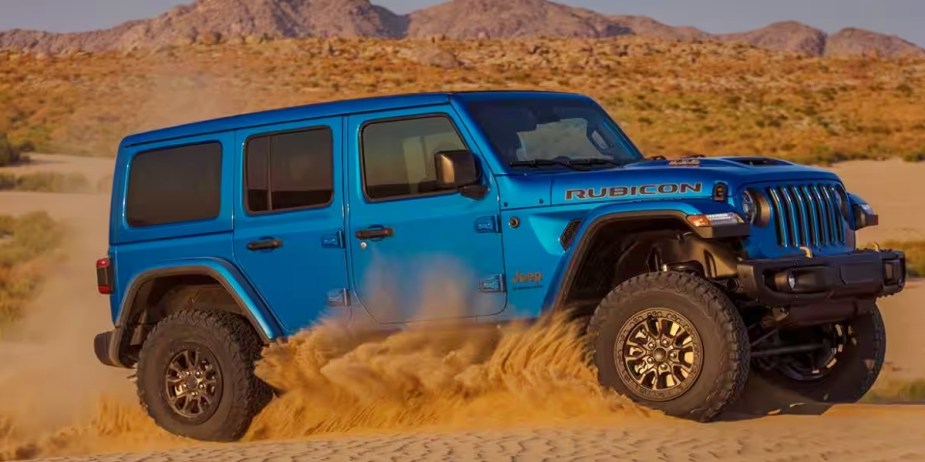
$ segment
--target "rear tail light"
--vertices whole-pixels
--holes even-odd
[[[96,265],[98,289],[99,293],[106,295],[112,294],[113,290],[113,275],[111,259],[107,257],[97,260]]]

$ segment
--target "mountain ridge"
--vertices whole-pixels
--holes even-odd
[[[330,37],[425,38],[437,36],[458,39],[504,39],[537,37],[596,38],[632,35],[663,40],[741,42],[760,48],[812,56],[840,56],[925,57],[925,49],[897,36],[856,28],[847,28],[831,34],[796,21],[779,22],[754,30],[728,34],[711,34],[693,27],[668,25],[646,16],[607,15],[588,9],[569,6],[545,0],[454,0],[401,15],[365,0],[198,0],[190,4],[178,6],[154,18],[130,21],[108,29],[75,33],[56,33],[18,29],[0,31],[0,49],[53,53],[76,51],[94,52],[152,48],[201,42],[214,43],[229,40],[261,40],[278,38]]]

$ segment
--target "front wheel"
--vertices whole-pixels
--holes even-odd
[[[646,406],[663,411],[670,415],[702,421],[710,420],[718,414],[741,393],[749,373],[749,345],[746,329],[734,305],[724,293],[707,281],[692,274],[674,272],[646,273],[617,286],[598,306],[589,325],[589,345],[602,384]]]
[[[777,388],[796,394],[795,399],[821,403],[850,403],[858,401],[870,390],[877,378],[883,365],[886,349],[886,337],[884,325],[879,309],[875,307],[872,311],[851,320],[835,323],[782,331],[779,335],[779,340],[788,344],[804,344],[817,345],[816,349],[785,355],[755,359],[753,368]],[[777,403],[783,406],[790,403]]]
[[[139,358],[137,386],[141,403],[158,425],[174,434],[209,441],[233,441],[243,436],[255,415],[268,403],[272,395],[271,388],[254,375],[254,361],[259,358],[262,344],[250,325],[243,319],[228,312],[189,310],[179,312],[160,321],[146,339]]]

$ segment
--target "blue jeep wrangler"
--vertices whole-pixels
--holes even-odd
[[[550,311],[565,310],[587,323],[588,349],[603,385],[667,414],[706,421],[739,396],[750,373],[760,374],[777,386],[813,401],[857,401],[873,384],[884,358],[885,334],[876,299],[903,290],[906,260],[900,252],[856,249],[855,230],[877,224],[878,217],[864,200],[847,192],[834,173],[762,157],[646,159],[598,104],[582,95],[533,92],[475,92],[396,96],[327,103],[214,120],[130,136],[120,144],[113,189],[109,255],[97,263],[99,291],[110,296],[114,330],[95,337],[95,352],[106,365],[137,369],[138,393],[149,414],[170,432],[206,440],[238,439],[273,393],[252,371],[263,346],[309,327],[334,310],[390,330],[414,322],[465,318],[475,324],[537,318]],[[443,281],[464,295],[466,309],[452,316],[418,309],[424,288],[449,267]]]

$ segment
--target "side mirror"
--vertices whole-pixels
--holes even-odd
[[[437,153],[435,157],[435,168],[437,180],[437,186],[441,189],[458,189],[465,197],[478,198],[484,197],[488,190],[480,181],[479,168],[474,154],[464,150],[442,151]]]

